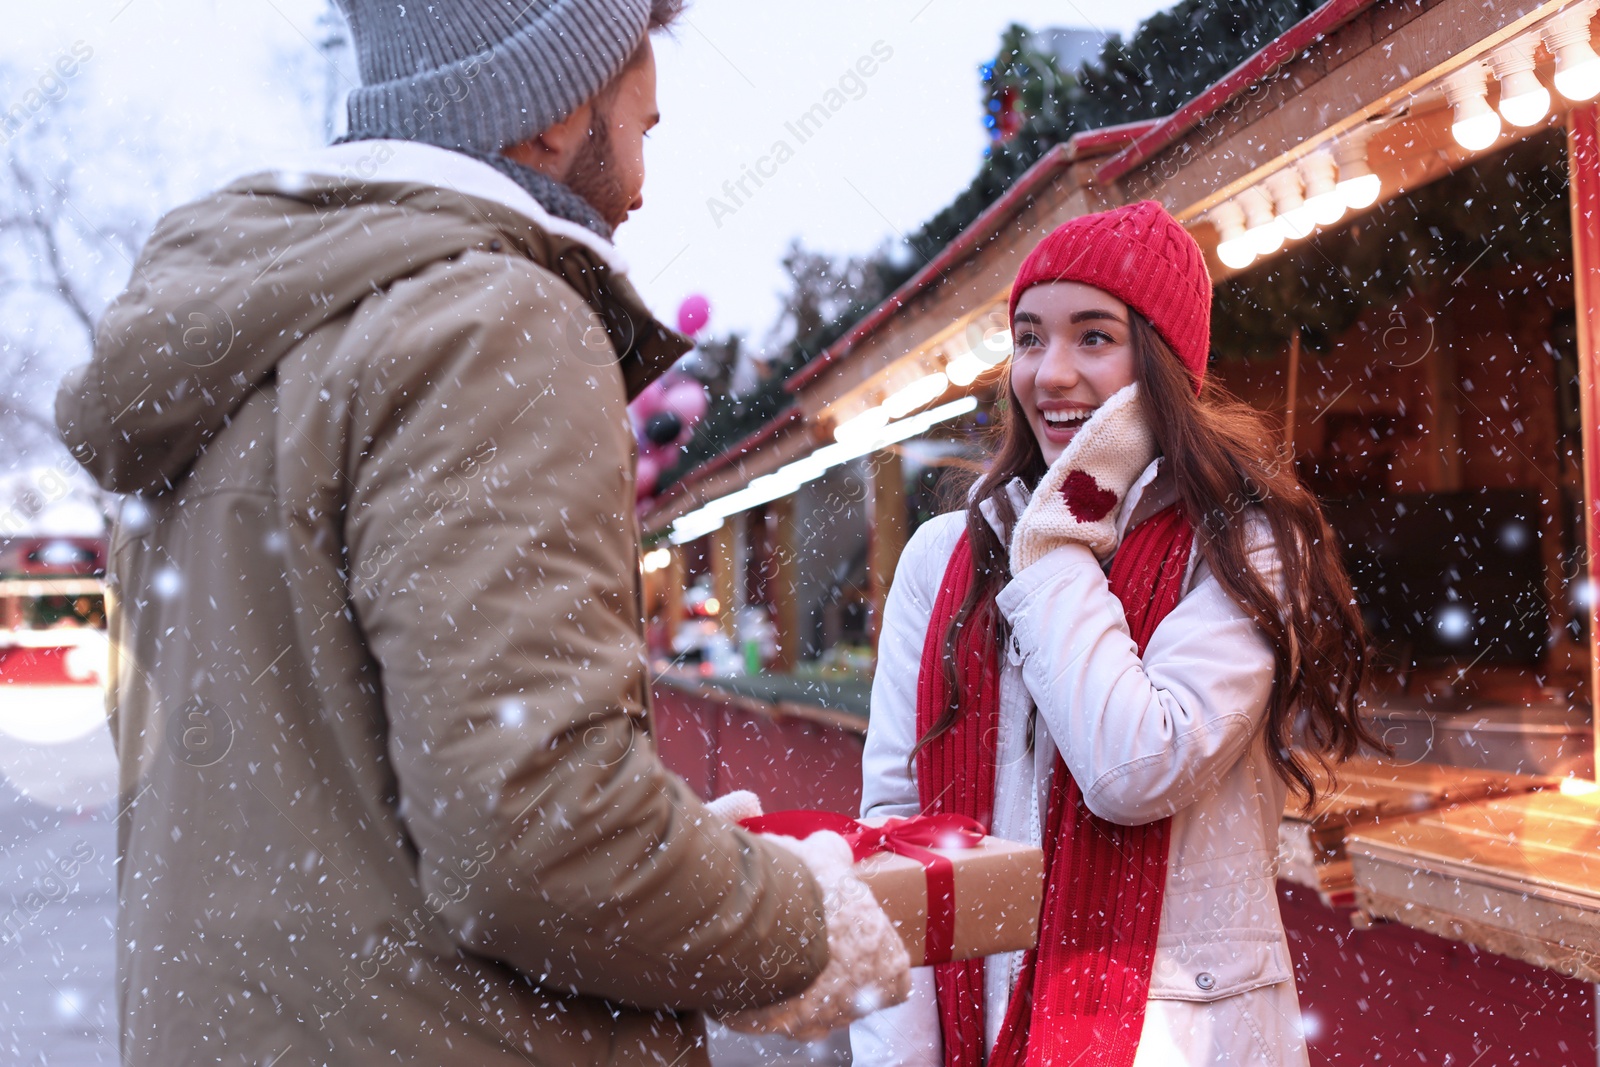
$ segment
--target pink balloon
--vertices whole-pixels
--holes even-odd
[[[680,451],[680,445],[675,441],[670,441],[664,444],[655,444],[647,440],[639,442],[638,453],[641,461],[648,458],[662,470],[674,463]]]
[[[664,376],[650,383],[628,406],[630,413],[640,426],[652,415],[663,409],[668,384]]]
[[[677,321],[680,332],[690,336],[697,334],[708,322],[710,313],[709,299],[700,294],[693,294],[683,300],[678,310]]]
[[[641,500],[653,494],[663,466],[657,458],[651,455],[641,454],[638,458],[636,473],[636,500]]]
[[[684,420],[686,429],[704,415],[709,405],[707,394],[703,386],[691,380],[680,380],[667,389],[662,409],[675,412]]]

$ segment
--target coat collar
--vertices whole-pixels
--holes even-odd
[[[551,214],[513,180],[484,163],[458,152],[412,141],[379,139],[330,145],[269,168],[279,183],[287,187],[312,176],[335,177],[349,181],[435,185],[466,196],[492,201],[518,212],[551,234],[585,246],[616,275],[627,274],[627,265],[615,245],[583,227]]]
[[[1177,489],[1169,474],[1163,477],[1165,468],[1161,457],[1157,456],[1141,473],[1130,488],[1117,520],[1117,535],[1119,543],[1136,521],[1141,520],[1169,505],[1177,499]]]
[[[599,314],[616,351],[630,401],[694,346],[692,341],[654,318],[626,275],[626,263],[611,243],[577,224],[554,216],[512,180],[479,160],[434,146],[399,140],[376,140],[328,146],[292,162],[236,181],[229,189],[286,193],[330,205],[408,201],[420,208],[444,209],[442,198],[468,207],[473,225],[485,223],[493,227],[520,252],[562,278]],[[419,189],[436,195],[415,197]]]

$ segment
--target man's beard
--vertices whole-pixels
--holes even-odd
[[[621,187],[616,177],[615,168],[611,166],[612,146],[609,131],[609,117],[596,109],[588,136],[578,150],[563,182],[594,209],[613,230],[626,220],[632,200]]]

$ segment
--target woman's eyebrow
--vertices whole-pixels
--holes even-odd
[[[1075,324],[1086,321],[1097,320],[1108,320],[1120,323],[1124,323],[1123,319],[1115,313],[1107,309],[1093,308],[1073,312],[1069,318],[1069,322]]]
[[[1041,317],[1036,314],[1028,312],[1018,312],[1013,317],[1013,324],[1022,324],[1037,325],[1042,323]]]

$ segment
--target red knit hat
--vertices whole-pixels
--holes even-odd
[[[1146,318],[1189,371],[1198,394],[1208,358],[1212,285],[1199,245],[1158,202],[1147,200],[1070,220],[1049,233],[1025,259],[1011,289],[1009,315],[1014,319],[1020,294],[1036,284],[1065,281],[1084,283],[1113,295]]]

